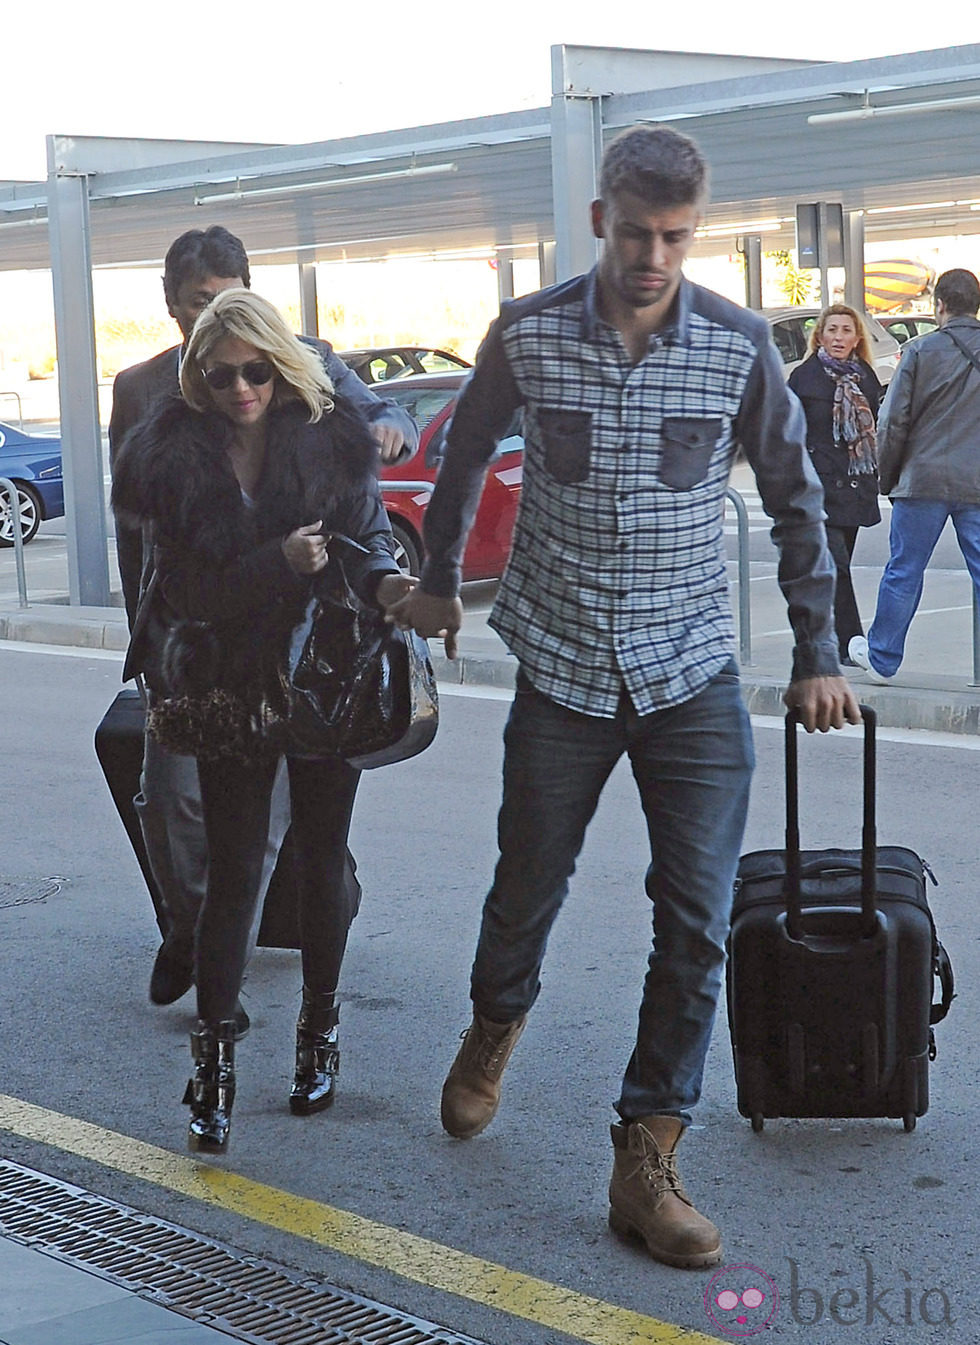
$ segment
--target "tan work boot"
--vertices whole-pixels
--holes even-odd
[[[442,1126],[449,1134],[460,1139],[472,1138],[484,1130],[496,1114],[500,1099],[502,1074],[526,1023],[526,1015],[510,1024],[496,1023],[475,1013],[473,1023],[463,1034],[462,1044],[452,1065],[443,1087],[441,1109]]]
[[[684,1129],[678,1118],[653,1115],[632,1122],[611,1125],[614,1148],[614,1168],[609,1189],[609,1225],[619,1234],[643,1240],[651,1257],[668,1265],[685,1268],[704,1268],[721,1263],[722,1253],[719,1229],[696,1210],[686,1193],[676,1167],[676,1148]]]

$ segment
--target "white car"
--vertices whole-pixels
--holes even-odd
[[[786,307],[762,309],[762,314],[770,323],[774,342],[783,360],[786,378],[809,354],[809,340],[810,334],[822,310],[818,307]],[[900,343],[885,330],[875,318],[865,312],[864,319],[870,336],[872,351],[872,364],[881,383],[887,386],[898,366]]]

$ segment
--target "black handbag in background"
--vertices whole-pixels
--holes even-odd
[[[438,727],[438,695],[427,643],[412,630],[403,631],[385,621],[381,613],[365,607],[353,593],[339,558],[331,557],[331,583],[319,585],[291,636],[282,679],[287,703],[286,727],[288,755],[315,757],[339,755],[357,769],[371,769],[410,758],[431,745]],[[366,550],[350,538],[334,534],[334,539],[360,551]]]

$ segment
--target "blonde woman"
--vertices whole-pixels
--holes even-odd
[[[824,488],[828,545],[837,569],[834,615],[841,663],[854,666],[848,655],[849,639],[863,632],[849,569],[859,528],[879,523],[876,435],[877,415],[883,389],[871,365],[870,341],[862,317],[847,304],[833,304],[822,311],[810,335],[810,356],[790,374],[789,385],[803,404],[807,426],[807,447]]]
[[[195,324],[180,370],[181,395],[159,404],[122,444],[114,469],[113,506],[123,516],[148,528],[154,543],[153,573],[135,621],[126,675],[143,672],[151,694],[150,729],[165,747],[197,757],[209,854],[208,888],[196,930],[195,965],[199,1023],[191,1039],[195,1067],[184,1099],[191,1105],[190,1148],[221,1153],[227,1146],[234,1095],[234,1017],[257,895],[277,755],[261,730],[276,689],[276,661],[288,632],[304,609],[314,579],[327,565],[328,531],[350,535],[368,550],[344,556],[348,579],[361,601],[386,608],[412,586],[393,560],[393,544],[376,477],[377,445],[353,407],[336,398],[318,356],[293,335],[274,306],[248,290],[235,288],[219,293]],[[288,766],[299,897],[304,987],[290,1109],[303,1115],[332,1103],[339,1060],[337,988],[352,910],[343,882],[345,847],[359,774],[340,759],[289,759]]]

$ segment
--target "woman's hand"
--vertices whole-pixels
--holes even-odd
[[[322,535],[322,519],[312,524],[301,527],[287,535],[281,544],[284,557],[292,570],[298,575],[314,575],[325,567],[327,562],[327,541]]]
[[[403,573],[399,574],[387,573],[380,580],[376,593],[376,600],[379,606],[388,614],[390,608],[402,600],[419,582],[417,578]]]

